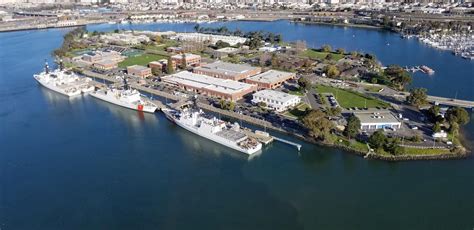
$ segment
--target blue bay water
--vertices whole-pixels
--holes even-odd
[[[166,120],[161,114],[141,114],[86,97],[70,100],[40,87],[31,76],[41,70],[45,58],[51,61],[50,53],[61,44],[63,35],[69,30],[46,30],[0,33],[0,229],[266,229],[472,229],[474,225],[474,158],[462,160],[388,163],[368,160],[334,149],[320,147],[304,143],[301,153],[289,146],[275,142],[264,149],[262,154],[251,159],[180,129]],[[316,46],[327,43],[335,47],[373,52],[385,63],[427,64],[437,71],[435,76],[416,75],[415,85],[427,87],[435,95],[450,96],[457,89],[459,98],[472,99],[472,73],[473,63],[424,46],[413,40],[401,40],[396,34],[375,30],[336,27],[295,25],[284,21],[270,23],[236,22],[225,24],[232,29],[281,31],[287,40],[307,39],[308,44]],[[151,24],[133,26],[138,29],[191,31],[194,24]],[[464,130],[470,148],[474,139],[474,126],[472,121]],[[90,30],[113,30],[119,25],[89,25]]]

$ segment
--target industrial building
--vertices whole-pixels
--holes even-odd
[[[164,83],[180,87],[188,91],[196,92],[204,95],[235,101],[241,99],[245,95],[256,91],[257,86],[244,83],[236,81],[211,77],[204,75],[193,73],[186,71],[181,71],[181,72],[163,77],[161,78]]]
[[[275,70],[270,70],[265,72],[245,79],[245,82],[251,84],[257,84],[259,89],[274,89],[280,86],[286,81],[293,79],[297,76],[296,75],[295,73],[279,71]]]
[[[183,59],[184,59],[186,63],[186,67],[195,67],[200,65],[201,60],[201,56],[199,55],[189,53],[185,53],[183,58],[183,54],[178,54],[174,55],[171,57],[173,62],[176,64],[174,65],[181,67],[182,65]]]
[[[261,73],[261,67],[253,67],[249,65],[236,64],[225,62],[218,61],[213,63],[201,66],[201,67],[194,68],[193,72],[196,73],[218,78],[227,79],[238,81],[255,75]]]
[[[143,66],[137,65],[127,66],[127,72],[130,76],[131,75],[142,77],[149,77],[152,75],[151,68],[150,68]]]
[[[253,99],[252,98],[252,103],[258,104],[258,103],[262,102],[266,104],[268,108],[270,108],[274,109],[279,112],[284,111],[299,104],[301,102],[301,98],[295,95],[288,94],[286,93],[273,90],[262,90],[257,92],[252,95]]]

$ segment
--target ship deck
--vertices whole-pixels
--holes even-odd
[[[216,135],[217,135],[226,139],[230,140],[234,142],[237,142],[245,139],[248,136],[243,133],[235,131],[236,130],[226,129],[228,130],[223,130],[216,133]]]

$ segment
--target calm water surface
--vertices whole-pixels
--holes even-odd
[[[44,58],[51,61],[50,52],[60,45],[66,30],[43,30],[6,33],[0,35],[0,229],[282,229],[472,229],[474,225],[474,160],[435,161],[391,163],[365,160],[342,151],[305,144],[299,155],[294,148],[276,142],[265,149],[262,154],[249,159],[238,153],[186,132],[167,121],[162,115],[141,114],[86,97],[71,100],[43,89],[32,78],[32,74],[41,70]],[[337,27],[292,25],[286,22],[269,23],[229,23],[228,27],[237,27],[243,30],[260,29],[285,32],[284,37],[290,40],[305,38],[316,46],[327,43],[334,46],[373,52],[385,63],[405,63],[428,64],[437,70],[437,74],[431,78],[419,75],[415,83],[429,88],[434,93],[448,96],[456,89],[459,95],[472,100],[472,73],[473,63],[423,46],[411,40],[401,40],[396,34],[364,29],[348,29]],[[136,25],[137,29],[151,29],[191,31],[193,25],[152,24],[148,25]],[[474,139],[474,126],[472,122],[464,131],[471,147]],[[102,30],[115,29],[118,25],[99,25],[88,28]],[[382,45],[390,41],[390,46]]]

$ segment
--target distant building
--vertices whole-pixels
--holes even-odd
[[[236,54],[240,52],[240,49],[231,47],[227,47],[219,49],[213,51],[212,54],[215,58],[223,58],[227,57],[232,54]]]
[[[217,35],[198,33],[177,33],[176,36],[170,38],[177,40],[184,41],[200,42],[204,42],[208,41],[212,44],[216,44],[219,40],[220,41],[228,43],[233,46],[239,44],[237,43],[244,44],[247,39],[242,37],[232,36]]]
[[[126,58],[119,53],[120,52],[112,51],[93,51],[95,52],[90,52],[73,58],[73,60],[81,64],[93,67],[102,70],[110,70],[118,67],[118,63],[124,60]]]
[[[177,53],[182,51],[184,49],[181,47],[167,47],[166,50],[168,52]]]
[[[157,61],[153,61],[148,64],[148,67],[152,69],[154,68],[158,68],[159,69],[163,72],[166,72],[168,63],[168,60],[166,59],[161,59]],[[173,70],[176,69],[176,65],[173,61],[172,63],[173,67]]]
[[[275,70],[269,70],[269,71],[250,77],[246,79],[245,80],[246,83],[259,85],[258,86],[259,89],[274,89],[280,86],[286,81],[293,79],[297,76],[295,73],[279,71]]]
[[[254,92],[257,88],[256,86],[236,81],[222,79],[211,77],[204,75],[193,73],[186,71],[181,71],[181,72],[163,77],[161,78],[164,83],[180,87],[186,90],[195,92],[212,97],[216,97],[224,99],[233,101],[241,99],[245,95]]]
[[[364,111],[366,112],[354,112],[354,115],[360,120],[361,124],[360,130],[365,130],[365,131],[381,129],[393,129],[395,130],[400,128],[401,127],[401,123],[391,112],[387,111],[374,112],[370,112]]]
[[[187,54],[184,54],[184,57],[186,64],[187,67],[195,67],[200,65],[201,59],[201,57],[202,56],[189,53],[185,53]],[[183,61],[183,54],[176,54],[171,57],[176,66],[181,66]]]
[[[295,95],[293,95],[273,90],[262,90],[257,92],[252,95],[253,97],[252,102],[256,104],[261,102],[265,103],[268,107],[274,109],[279,112],[284,111],[299,104],[301,102],[301,98]]]
[[[92,66],[98,69],[103,70],[111,70],[117,68],[118,68],[118,63],[112,60],[101,60],[99,61],[94,63]]]
[[[142,77],[149,77],[152,75],[151,70],[151,68],[146,67],[138,65],[127,66],[127,72],[130,76],[131,75]]]
[[[196,73],[218,78],[227,79],[238,81],[255,75],[261,73],[261,67],[253,67],[249,65],[243,64],[236,64],[225,62],[218,61],[213,63],[208,64],[198,67],[194,68],[193,72]]]

